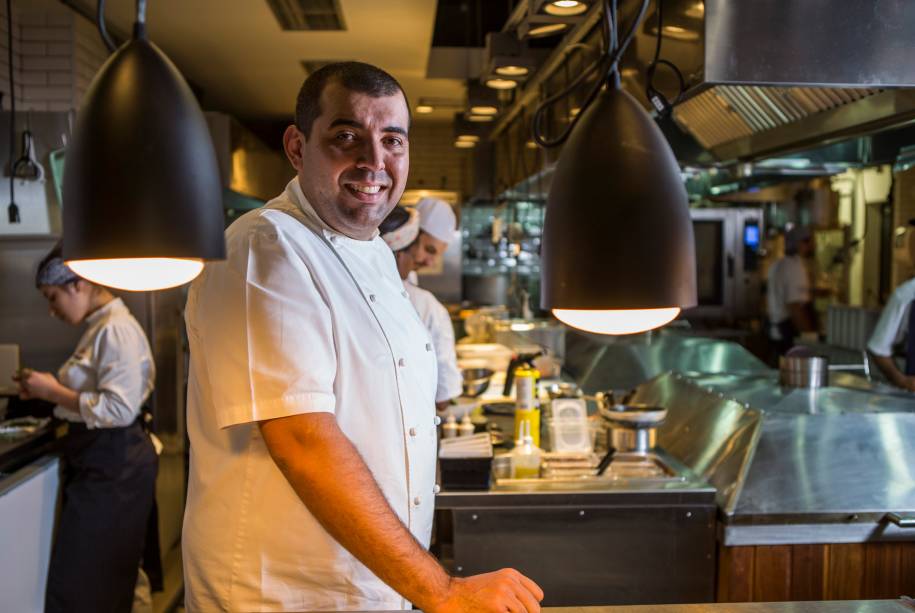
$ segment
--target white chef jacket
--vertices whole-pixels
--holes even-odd
[[[436,356],[438,372],[435,402],[442,402],[460,396],[462,389],[462,376],[457,366],[454,333],[450,317],[446,309],[436,298],[432,293],[413,284],[407,280],[404,284],[411,301],[431,337]]]
[[[394,512],[423,546],[429,546],[433,513],[436,435],[434,401],[436,367],[432,341],[411,305],[398,273],[392,252],[378,236],[365,242],[346,237],[324,224],[306,201],[296,178],[278,198],[238,219],[226,231],[227,261],[210,263],[190,288],[186,311],[191,357],[188,397],[188,429],[191,445],[190,478],[183,533],[186,604],[189,611],[282,611],[410,608],[408,603],[335,541],[309,512],[270,457],[256,421],[313,412],[334,412],[339,427],[359,451]]]
[[[73,354],[58,370],[58,379],[64,386],[79,392],[79,415],[58,405],[53,412],[58,418],[73,422],[84,422],[88,428],[128,427],[138,416],[143,404],[153,390],[155,377],[155,367],[149,344],[143,329],[120,298],[115,298],[86,317],[88,328],[81,337]]]
[[[912,301],[915,300],[915,278],[903,283],[896,288],[884,308],[867,345],[868,350],[876,356],[891,357],[893,353],[893,346],[903,340],[908,332],[909,315]]]
[[[772,325],[770,333],[772,338],[779,339],[780,334],[776,326],[790,317],[789,304],[796,303],[807,303],[812,301],[810,282],[805,263],[799,255],[785,256],[773,264],[769,269],[767,287],[767,305],[769,318]]]

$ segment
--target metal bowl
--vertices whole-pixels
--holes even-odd
[[[475,398],[481,395],[488,389],[493,373],[492,369],[484,368],[474,368],[462,370],[462,385],[463,395],[471,398]]]

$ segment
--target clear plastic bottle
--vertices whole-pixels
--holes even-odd
[[[538,478],[539,474],[541,455],[541,451],[539,447],[535,445],[531,433],[531,425],[529,421],[523,421],[520,427],[520,436],[511,452],[512,456],[512,478]]]
[[[459,426],[454,415],[449,413],[444,424],[442,426],[442,430],[443,438],[455,438],[458,436]]]
[[[474,434],[475,428],[470,418],[470,414],[465,414],[460,423],[458,427],[458,436],[462,437],[467,436],[471,436]]]

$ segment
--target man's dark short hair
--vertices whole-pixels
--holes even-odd
[[[405,92],[397,80],[387,72],[375,66],[366,63],[350,61],[329,64],[315,71],[307,77],[298,93],[295,114],[295,126],[308,138],[315,119],[321,115],[320,98],[329,82],[338,82],[348,90],[380,98],[394,95],[398,92],[403,95],[409,117],[410,109]]]

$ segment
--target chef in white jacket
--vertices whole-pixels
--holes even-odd
[[[517,571],[505,570],[468,577],[451,577],[429,552],[435,493],[436,416],[433,411],[436,363],[430,337],[411,305],[389,248],[378,237],[378,226],[400,199],[409,169],[409,106],[400,84],[382,69],[359,62],[333,63],[310,74],[299,91],[294,123],[284,133],[284,150],[296,173],[283,192],[264,206],[237,219],[226,231],[227,260],[209,263],[190,288],[185,314],[190,347],[187,417],[191,453],[189,482],[182,537],[187,612],[238,611],[396,610],[417,607],[428,613],[499,612],[539,613],[540,588]]]
[[[93,611],[130,612],[134,603],[134,592],[153,506],[158,461],[154,447],[142,424],[141,408],[154,388],[155,363],[145,333],[123,302],[106,289],[77,276],[61,259],[61,247],[56,247],[39,265],[35,284],[49,302],[51,315],[71,325],[86,328],[74,352],[55,374],[26,369],[16,378],[22,399],[41,399],[55,404],[54,416],[69,423],[68,432],[61,445],[64,459],[62,504],[48,570],[45,612]]]
[[[455,215],[449,204],[440,200],[425,198],[413,209],[396,206],[379,227],[383,239],[394,252],[398,270],[410,299],[432,339],[437,360],[438,370],[435,401],[438,409],[442,410],[448,405],[450,400],[460,395],[462,388],[462,378],[456,362],[454,333],[449,313],[432,293],[409,282],[408,277],[410,273],[433,264],[445,250],[455,228]]]

